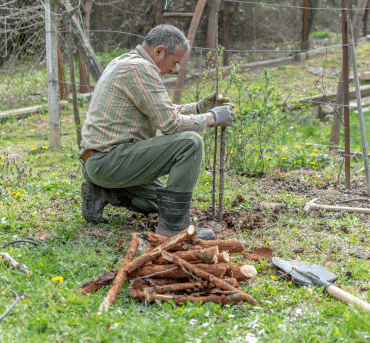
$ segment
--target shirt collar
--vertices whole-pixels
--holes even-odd
[[[142,45],[138,45],[136,48],[136,50],[139,54],[140,55],[145,59],[152,63],[155,68],[159,74],[160,76],[160,72],[161,72],[157,65],[156,65],[152,59],[146,51]]]

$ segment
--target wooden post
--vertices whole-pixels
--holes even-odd
[[[342,105],[343,103],[343,67],[341,73],[339,80],[337,90],[337,96],[335,102],[335,112],[333,118],[330,140],[330,144],[329,151],[337,150],[339,145],[341,125],[342,125],[343,109]],[[353,25],[353,29],[355,44],[357,40],[357,35],[364,15],[368,0],[359,0],[356,11],[354,15]],[[351,63],[351,55],[349,58],[349,66]]]
[[[174,94],[173,103],[176,104],[180,104],[181,100],[181,94],[186,74],[187,66],[189,61],[191,50],[184,56],[181,62],[176,83]],[[191,24],[188,33],[187,38],[189,41],[191,49],[192,48],[196,32],[207,0],[199,0],[197,4]]]
[[[356,91],[357,104],[358,114],[360,129],[361,139],[363,150],[363,156],[365,172],[365,177],[367,189],[367,195],[370,196],[370,180],[369,161],[367,148],[365,128],[363,113],[361,98],[361,95],[359,79],[355,49],[354,35],[351,20],[349,20],[348,29],[349,27],[349,31],[350,45],[349,43],[350,50],[350,54],[352,58],[352,62],[354,79]]]
[[[155,13],[155,26],[162,24],[163,16],[163,0],[156,0],[154,7]]]
[[[347,0],[342,0],[342,40],[343,72],[343,104],[345,139],[345,158],[344,156],[345,164],[345,186],[346,190],[350,190],[350,138],[349,97],[349,59],[348,38],[347,15]]]
[[[58,110],[58,62],[57,55],[58,57],[57,40],[57,18],[55,14],[55,5],[53,0],[45,0],[45,19],[46,41],[46,61],[47,67],[48,89],[48,101],[49,123],[49,146],[57,149],[60,145],[60,132]]]
[[[63,59],[62,58],[62,54],[61,49],[59,36],[57,36],[57,40],[58,58],[58,68],[59,88],[59,96],[60,100],[62,100],[66,99],[68,91],[67,89],[65,76]]]
[[[75,79],[74,65],[73,46],[71,17],[69,16],[66,18],[67,22],[67,34],[68,40],[67,38],[68,52],[69,61],[70,77],[72,94],[72,98],[74,117],[76,127],[77,143],[80,150],[81,134],[81,125],[78,107],[77,90]]]
[[[220,8],[221,2],[221,0],[212,0],[208,1],[210,8],[208,23],[207,30],[207,34],[206,45],[208,49],[212,50],[216,48],[215,43],[216,29],[217,31],[216,25],[215,18],[218,17],[218,13]]]
[[[90,80],[88,68],[86,66],[83,61],[81,54],[79,53],[79,61],[80,83],[80,93],[86,93],[91,91],[90,86]],[[85,31],[85,35],[88,41],[90,41],[89,37],[90,21],[90,15],[92,8],[93,4],[93,0],[87,0],[81,7],[81,9],[83,25]]]

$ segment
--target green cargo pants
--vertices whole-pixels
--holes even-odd
[[[158,178],[164,175],[168,175],[166,190],[181,192],[192,192],[199,174],[203,155],[203,141],[198,133],[189,131],[169,135],[161,136],[146,140],[123,144],[113,147],[108,153],[100,152],[93,155],[82,166],[83,175],[86,180],[104,188],[124,188],[132,197],[132,205],[146,212],[157,212],[157,201],[156,188],[166,186]]]

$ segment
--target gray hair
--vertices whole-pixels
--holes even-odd
[[[149,47],[154,47],[162,45],[166,48],[166,56],[171,54],[175,54],[180,45],[183,45],[187,54],[190,49],[190,44],[183,32],[174,26],[165,24],[157,26],[150,31],[145,38],[143,43]]]

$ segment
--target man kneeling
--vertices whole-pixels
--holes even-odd
[[[150,31],[142,44],[132,51],[115,58],[105,69],[95,88],[85,122],[83,126],[80,156],[83,175],[86,180],[82,185],[82,194],[83,202],[82,215],[87,222],[98,223],[108,222],[102,215],[104,207],[109,203],[116,206],[123,206],[130,210],[146,214],[159,212],[159,222],[155,232],[168,237],[175,235],[190,225],[190,204],[194,187],[200,170],[203,154],[203,141],[200,135],[206,132],[207,128],[225,124],[231,121],[232,112],[230,106],[223,106],[212,108],[214,97],[209,96],[196,103],[177,105],[172,104],[161,78],[165,74],[175,72],[177,65],[190,49],[189,43],[183,33],[172,25],[160,25]],[[197,228],[199,239],[214,239],[214,230]],[[168,174],[167,186],[158,178]],[[161,131],[164,135],[156,137],[157,130]],[[230,101],[225,97],[224,102]]]

